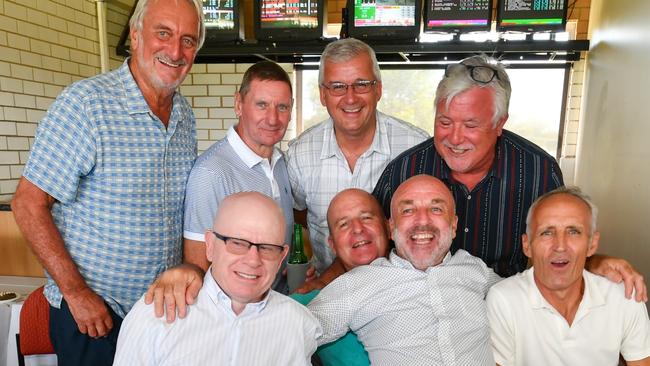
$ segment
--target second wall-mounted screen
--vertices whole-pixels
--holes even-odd
[[[489,31],[491,27],[492,0],[425,0],[424,29],[425,32],[444,32],[457,33],[471,31]]]
[[[418,37],[420,30],[421,4],[421,0],[348,0],[347,4],[348,12],[348,27],[349,35],[356,38],[367,39],[378,39],[389,41],[392,39],[414,39]]]

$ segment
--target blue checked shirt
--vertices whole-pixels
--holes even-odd
[[[124,316],[160,273],[182,261],[182,247],[183,203],[187,179],[196,155],[196,134],[193,113],[187,101],[177,92],[173,98],[173,109],[167,129],[151,111],[130,72],[127,60],[119,69],[78,82],[65,89],[50,108],[38,127],[34,146],[24,172],[24,177],[57,200],[52,209],[52,215],[66,247],[88,285],[106,301],[119,315]],[[44,293],[53,307],[60,307],[62,296],[56,284],[50,277]]]

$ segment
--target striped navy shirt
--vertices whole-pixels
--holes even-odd
[[[394,192],[400,183],[412,176],[420,174],[430,174],[442,180],[450,189],[455,199],[458,218],[457,234],[452,245],[452,253],[461,248],[482,259],[500,275],[506,277],[522,271],[526,268],[527,260],[521,248],[521,237],[525,230],[525,221],[528,209],[536,198],[544,193],[563,185],[562,174],[556,160],[535,144],[507,130],[503,130],[503,134],[497,140],[495,160],[489,172],[483,180],[471,191],[451,177],[451,170],[437,152],[431,139],[419,144],[406,151],[396,158],[387,166],[374,189],[373,195],[378,198],[388,218],[390,214],[390,201]]]

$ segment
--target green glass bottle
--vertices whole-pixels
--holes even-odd
[[[298,288],[302,286],[305,281],[307,269],[308,269],[309,265],[308,259],[305,253],[302,232],[302,226],[299,224],[294,224],[294,231],[291,248],[287,262],[287,282],[290,293],[294,292]]]
[[[308,259],[305,253],[304,248],[302,232],[302,225],[295,223],[291,249],[288,261],[289,264],[303,264],[308,263]]]

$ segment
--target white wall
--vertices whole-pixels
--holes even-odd
[[[650,280],[650,21],[650,0],[627,0],[623,1],[593,0],[591,4],[590,30],[591,34],[591,49],[587,57],[586,78],[577,156],[576,183],[591,195],[600,209],[599,223],[602,236],[600,252],[626,258],[644,273],[646,280]]]

